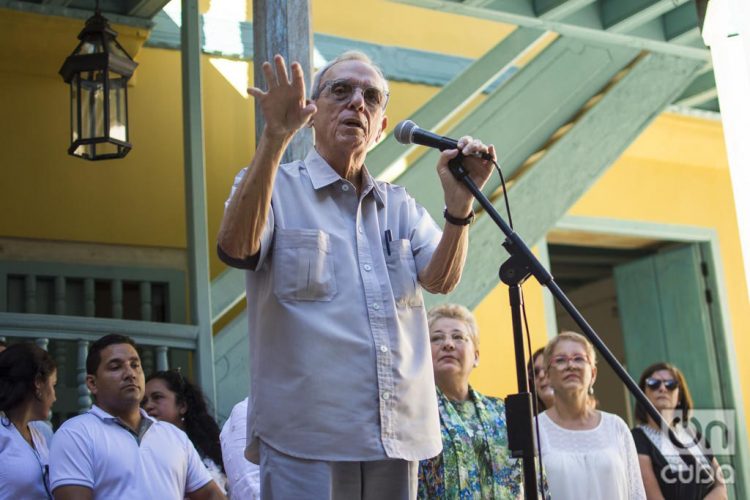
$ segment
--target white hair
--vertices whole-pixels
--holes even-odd
[[[352,50],[344,52],[326,64],[316,72],[312,86],[311,99],[315,100],[319,97],[322,78],[327,71],[336,64],[346,61],[359,61],[364,63],[373,68],[379,76],[383,83],[385,93],[389,91],[388,83],[380,67],[375,64],[371,59],[371,58],[361,51]]]

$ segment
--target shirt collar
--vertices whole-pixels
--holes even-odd
[[[118,425],[133,435],[139,444],[146,432],[156,420],[151,417],[140,407],[139,410],[142,418],[140,423],[138,429],[134,430],[125,424],[117,417],[113,416],[96,405],[93,405],[89,412],[105,422],[109,422]]]
[[[94,404],[88,412],[96,416],[102,420],[119,420],[118,418],[110,414],[101,408]],[[139,408],[139,411],[142,417],[153,421],[154,419],[147,414],[143,408]]]
[[[311,181],[312,185],[315,190],[328,186],[338,181],[345,182],[341,177],[313,147],[305,158],[304,163]],[[384,195],[382,186],[371,176],[366,166],[363,166],[362,175],[362,192],[364,196],[372,189],[376,200],[382,207],[384,204]]]

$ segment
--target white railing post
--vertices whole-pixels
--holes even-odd
[[[88,353],[89,342],[85,340],[79,340],[77,344],[78,348],[77,357],[77,375],[78,401],[79,413],[84,413],[90,409],[92,403],[89,391],[86,382],[86,377],[87,373],[86,368],[86,361]]]

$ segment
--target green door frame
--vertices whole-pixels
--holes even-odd
[[[715,346],[717,355],[724,358],[727,363],[717,363],[720,377],[724,383],[722,399],[734,408],[736,417],[735,426],[737,444],[735,456],[735,489],[738,498],[750,498],[750,445],[740,380],[734,346],[734,339],[731,327],[729,310],[718,236],[716,230],[712,228],[581,216],[565,216],[556,223],[553,229],[560,230],[644,238],[666,241],[688,243],[697,243],[708,266],[708,284],[714,296],[714,300],[711,312]],[[545,314],[548,324],[554,324],[554,303],[545,299]],[[544,248],[543,253],[548,257],[547,243],[545,239],[536,244]]]

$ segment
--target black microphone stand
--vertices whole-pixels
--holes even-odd
[[[667,429],[669,438],[678,449],[684,447],[657,410],[561,289],[518,234],[506,224],[492,204],[476,185],[463,164],[464,155],[460,154],[449,162],[449,168],[454,177],[465,185],[506,237],[502,245],[511,256],[500,267],[500,278],[509,288],[517,378],[519,393],[510,395],[506,399],[506,418],[508,433],[508,446],[512,457],[522,459],[524,474],[524,492],[527,499],[536,500],[538,496],[535,461],[536,451],[532,420],[531,401],[528,385],[521,318],[521,300],[520,285],[532,275],[543,286],[547,287],[555,298],[580,328],[583,333],[596,348],[626,386],[630,392],[662,430]],[[680,453],[682,460],[697,472],[698,460],[690,453]]]

